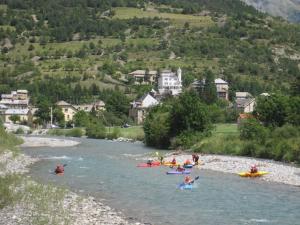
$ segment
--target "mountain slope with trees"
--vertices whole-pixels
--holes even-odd
[[[109,114],[106,119],[107,124],[119,124],[126,119],[129,102],[153,87],[134,85],[132,78],[126,75],[136,69],[158,70],[166,68],[173,69],[182,68],[184,88],[188,87],[194,79],[202,79],[209,68],[215,77],[221,77],[230,83],[230,99],[235,91],[248,91],[255,96],[263,92],[278,92],[286,94],[290,93],[299,76],[300,50],[300,26],[263,14],[238,0],[152,0],[115,0],[111,1],[89,0],[21,0],[0,0],[0,93],[7,93],[18,88],[29,90],[32,103],[36,105],[42,104],[50,105],[62,99],[73,104],[90,102],[100,99],[106,101]]]

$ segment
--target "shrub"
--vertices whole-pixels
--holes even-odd
[[[91,138],[97,138],[102,139],[106,137],[105,127],[103,125],[100,121],[94,120],[96,121],[90,122],[86,128],[86,135]]]
[[[68,130],[65,135],[67,136],[76,137],[82,137],[84,134],[83,130],[80,128],[74,128],[69,130]]]
[[[248,119],[244,121],[243,121],[240,127],[239,126],[240,134],[240,138],[243,140],[256,140],[261,143],[264,143],[266,139],[268,132],[267,128],[266,128],[260,124],[258,120],[254,119]]]

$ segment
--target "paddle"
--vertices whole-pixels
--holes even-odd
[[[193,184],[195,181],[199,179],[199,176],[195,177],[190,183],[189,181],[189,184]]]
[[[198,175],[197,177],[195,177],[192,181],[188,183],[188,185],[193,184],[197,179],[198,181],[199,177]],[[184,183],[182,183],[178,186],[181,187],[187,184],[183,182]]]

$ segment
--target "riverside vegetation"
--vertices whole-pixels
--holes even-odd
[[[105,102],[107,111],[94,117],[105,126],[121,125],[127,122],[132,122],[128,116],[129,102],[155,87],[150,85],[135,85],[132,78],[126,76],[130,72],[137,69],[159,70],[166,68],[173,69],[181,67],[183,71],[183,86],[187,89],[193,80],[205,77],[205,68],[209,68],[214,74],[219,74],[230,83],[230,99],[232,100],[234,91],[248,91],[255,96],[261,93],[278,91],[290,95],[293,84],[297,81],[300,45],[299,39],[300,27],[259,12],[237,0],[213,1],[199,0],[184,0],[180,1],[158,0],[153,1],[141,0],[122,0],[106,1],[88,0],[62,1],[55,0],[33,1],[8,0],[0,3],[0,42],[1,46],[0,63],[0,93],[4,93],[20,88],[29,90],[32,104],[39,108],[35,123],[43,124],[49,121],[49,107],[53,106],[54,121],[63,127],[72,123],[66,124],[59,109],[55,107],[55,101],[64,100],[73,104],[88,103],[100,99]]]
[[[238,112],[228,107],[228,103],[216,100],[215,90],[207,85],[203,93],[185,94],[178,99],[166,99],[163,106],[154,108],[144,126],[146,144],[154,146],[191,148],[201,152],[214,151],[222,153],[250,155],[272,158],[289,161],[297,161],[299,143],[292,138],[279,138],[272,135],[278,129],[291,129],[298,130],[296,116],[299,111],[299,95],[300,26],[259,12],[253,8],[237,0],[179,0],[174,1],[168,0],[121,0],[107,1],[87,0],[61,1],[55,0],[35,1],[6,0],[0,6],[0,39],[1,43],[0,68],[0,92],[4,93],[19,88],[30,90],[31,103],[38,107],[36,124],[44,124],[50,121],[49,110],[52,105],[54,122],[62,127],[69,126],[86,127],[86,135],[95,138],[117,137],[120,133],[118,128],[107,131],[107,127],[117,126],[132,122],[128,116],[129,102],[152,89],[156,85],[135,85],[133,79],[126,74],[137,69],[153,70],[183,68],[183,88],[188,91],[193,80],[205,78],[211,81],[219,74],[230,84],[229,99],[234,100],[234,91],[247,91],[256,96],[263,92],[276,93],[282,100],[274,99],[275,103],[265,103],[271,110],[281,112],[282,117],[272,114],[279,122],[269,122],[270,117],[262,118],[256,114],[257,123],[250,121],[240,126],[241,133],[220,136],[211,136],[214,123],[235,122]],[[106,107],[106,112],[86,114],[80,111],[71,122],[65,123],[61,110],[55,106],[55,102],[62,100],[77,104],[93,102],[98,99],[104,100]],[[246,127],[254,127],[253,132],[263,132],[264,140],[255,139],[260,135],[244,135]],[[79,129],[69,131],[76,136],[83,135]],[[223,139],[226,144],[217,146]],[[274,104],[278,107],[272,109]]]

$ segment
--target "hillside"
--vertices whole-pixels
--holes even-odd
[[[173,1],[169,0],[155,0],[151,2],[140,0],[117,0],[113,1],[79,0],[73,1],[45,0],[34,1],[4,0],[0,6],[0,37],[1,51],[0,60],[0,93],[20,88],[29,90],[34,102],[43,95],[52,102],[63,99],[72,102],[88,102],[96,96],[103,97],[101,90],[109,88],[125,92],[130,99],[151,87],[142,88],[134,86],[127,74],[135,69],[174,69],[180,66],[183,70],[184,85],[188,86],[194,78],[201,78],[205,68],[210,68],[215,74],[229,81],[231,91],[248,91],[255,95],[264,92],[281,92],[288,93],[291,85],[299,74],[300,52],[300,26],[288,23],[261,13],[237,0],[216,1],[196,0]]]
[[[300,22],[300,1],[298,0],[243,0],[243,1],[261,11],[266,12],[274,16],[278,16],[282,17],[287,20],[293,22]]]

